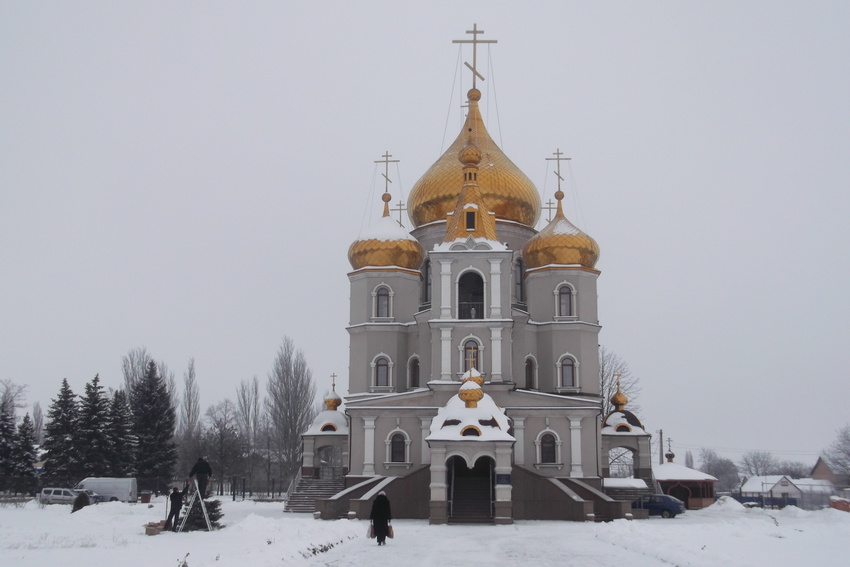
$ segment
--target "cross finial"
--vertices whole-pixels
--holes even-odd
[[[390,209],[391,211],[396,212],[396,210],[399,214],[398,224],[402,227],[404,227],[402,220],[402,212],[407,210],[407,209],[404,203],[399,198],[399,203],[398,201],[397,205],[398,208]]]
[[[334,373],[331,374],[332,382],[332,391],[335,391],[335,378],[338,376]]]
[[[379,160],[375,160],[374,164],[375,163],[385,163],[385,171],[382,175],[385,180],[385,193],[389,192],[388,191],[388,185],[392,182],[388,176],[388,171],[389,163],[397,163],[401,160],[395,159],[389,159],[393,156],[386,151],[382,156],[385,159]]]
[[[559,148],[552,154],[556,157],[550,158],[544,158],[548,161],[556,161],[556,170],[555,174],[558,180],[558,190],[561,191],[561,181],[563,181],[560,171],[560,161],[569,161],[572,159],[568,157],[562,157],[563,155]]]
[[[477,45],[484,43],[490,44],[497,43],[497,40],[485,40],[477,38],[478,34],[484,33],[483,30],[477,30],[477,24],[474,24],[472,30],[467,30],[466,34],[472,34],[472,39],[458,40],[453,40],[452,43],[460,43],[458,44],[471,43],[473,46],[473,62],[471,66],[468,62],[464,62],[464,65],[472,71],[473,79],[472,88],[476,88],[476,78],[480,78],[483,82],[484,76],[479,73],[477,69]]]
[[[548,211],[548,221],[552,221],[552,211],[557,209],[556,203],[550,198],[545,204],[542,208],[547,209]]]

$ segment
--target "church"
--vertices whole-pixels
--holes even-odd
[[[350,245],[349,391],[344,400],[334,391],[304,437],[302,479],[332,487],[326,496],[315,498],[315,513],[323,518],[367,517],[374,495],[383,490],[391,499],[394,517],[427,519],[432,523],[488,522],[504,524],[519,519],[601,520],[628,517],[630,504],[604,492],[609,447],[621,445],[633,452],[635,476],[651,475],[649,437],[636,418],[622,419],[625,399],[617,399],[618,416],[601,416],[597,291],[599,248],[595,240],[567,219],[560,204],[565,195],[558,187],[556,213],[539,233],[535,228],[541,214],[541,196],[533,183],[493,141],[481,116],[476,53],[482,31],[474,27],[471,39],[456,41],[473,45],[472,87],[467,93],[467,117],[454,142],[411,188],[407,204],[410,231],[390,216],[390,193],[383,193],[383,217]],[[555,151],[554,162],[559,171],[563,154]]]

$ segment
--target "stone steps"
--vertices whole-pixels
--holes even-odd
[[[302,478],[287,502],[284,509],[285,512],[300,513],[311,513],[315,512],[315,500],[320,499],[329,498],[341,491],[346,487],[343,479],[335,480]]]

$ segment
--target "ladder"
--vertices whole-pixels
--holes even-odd
[[[196,499],[199,502],[207,525],[208,531],[212,531],[212,528],[205,504],[203,499],[199,497],[199,488],[197,480],[193,478],[194,490],[188,504],[188,508],[186,513],[182,519],[178,529],[178,533],[182,532],[195,503]]]

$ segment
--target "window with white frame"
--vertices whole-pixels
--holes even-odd
[[[536,389],[536,364],[533,358],[529,356],[526,358],[525,365],[525,388],[530,389]]]
[[[372,291],[373,304],[372,313],[374,319],[388,319],[392,317],[392,303],[393,291],[385,284],[381,284]]]
[[[411,439],[404,430],[397,428],[390,432],[386,439],[386,462],[387,466],[400,465],[404,465],[408,467],[411,465],[410,456]]]
[[[465,341],[464,340],[462,354],[463,352],[462,371],[466,372],[470,369],[470,365],[475,368],[480,372],[482,371],[479,358],[480,344],[474,339],[469,339]]]
[[[384,355],[379,355],[372,361],[373,386],[377,388],[389,388],[391,385],[391,377],[392,363],[388,357]]]
[[[574,304],[574,300],[575,290],[568,283],[563,283],[555,290],[556,300],[556,315],[559,317],[572,317],[575,315]]]
[[[536,461],[535,466],[538,468],[548,466],[556,466],[559,468],[564,465],[561,459],[561,441],[555,430],[549,429],[547,424],[547,428],[540,432],[535,440],[536,456]]]
[[[420,378],[419,376],[420,372],[420,364],[418,358],[411,358],[409,365],[409,378],[408,380],[409,388],[419,388]]]
[[[577,362],[571,355],[566,355],[559,360],[556,367],[558,379],[558,386],[561,388],[577,388],[578,384],[577,368],[578,366]]]

